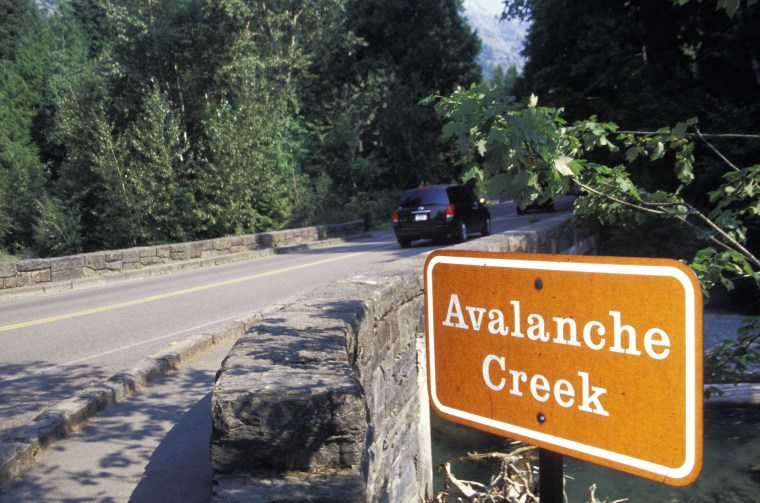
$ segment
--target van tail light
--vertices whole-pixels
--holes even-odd
[[[393,223],[398,223],[399,219],[398,211],[395,211],[393,215]]]
[[[453,204],[448,204],[445,215],[446,216],[446,220],[452,220],[454,217],[454,209],[455,209]]]

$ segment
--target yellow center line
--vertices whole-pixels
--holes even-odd
[[[325,264],[369,253],[369,250],[329,258],[318,261],[251,275],[190,288],[133,300],[55,316],[23,322],[11,325],[0,326],[0,332],[44,324],[62,320],[80,317],[102,312],[113,310],[179,296],[214,288],[230,285],[269,276]]]

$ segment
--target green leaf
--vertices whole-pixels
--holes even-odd
[[[683,137],[685,133],[689,126],[686,122],[679,122],[674,128],[672,132],[673,136],[680,138]]]
[[[741,0],[718,0],[716,9],[723,8],[729,17],[733,17],[737,11]]]
[[[652,160],[656,160],[662,158],[664,155],[664,147],[663,143],[658,141],[655,146],[655,148],[654,152],[650,155],[650,159]]]

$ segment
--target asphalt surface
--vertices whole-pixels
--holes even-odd
[[[178,344],[199,332],[213,332],[217,324],[243,319],[250,314],[265,311],[277,303],[356,272],[428,251],[442,244],[423,240],[406,249],[400,248],[391,232],[378,232],[349,242],[317,243],[291,252],[167,274],[153,274],[157,270],[175,270],[160,265],[109,277],[109,281],[92,286],[90,277],[70,290],[34,295],[27,291],[0,291],[0,441],[14,428],[24,425],[66,397],[74,396],[124,370],[132,368],[136,362]],[[534,220],[555,217],[550,213],[539,213],[518,217],[511,202],[492,207],[494,233],[516,228]],[[110,281],[134,276],[141,272],[147,276],[125,281]],[[2,486],[2,449],[0,445],[0,482]]]
[[[137,503],[208,502],[211,496],[211,463],[209,445],[211,430],[210,400],[216,371],[232,345],[232,341],[204,354],[180,370],[170,374],[131,399],[115,405],[84,424],[77,433],[49,448],[30,472],[0,493],[0,502],[129,502]]]
[[[244,332],[246,326],[260,318],[262,310],[221,320],[222,326],[214,325],[188,334],[183,332],[172,335],[189,337],[180,341],[170,341],[169,348],[148,357],[103,381],[104,371],[95,368],[89,377],[94,384],[66,399],[66,394],[59,396],[61,401],[29,423],[8,431],[0,445],[0,501],[137,501],[157,479],[152,473],[175,472],[184,480],[185,473],[197,474],[203,472],[205,476],[190,475],[191,480],[202,484],[188,484],[161,477],[158,486],[168,488],[162,499],[172,501],[208,501],[211,473],[208,451],[210,423],[209,399],[213,386],[213,376],[234,340]],[[554,213],[515,217],[513,205],[505,204],[491,209],[495,233],[519,227],[540,219],[553,218]],[[402,252],[407,255],[423,252],[439,244],[423,241]],[[0,399],[0,417],[13,416],[15,406]],[[183,455],[183,439],[199,448],[203,454]],[[190,457],[198,463],[196,472],[182,464]],[[163,385],[182,386],[182,391],[162,391]],[[277,278],[264,283],[264,290],[276,286]],[[21,380],[12,378],[11,388],[15,387],[17,396]],[[189,428],[174,438],[171,433],[181,426]],[[156,501],[155,493],[151,493],[138,501]],[[196,422],[189,419],[199,412],[207,414]],[[287,299],[269,297],[269,306]],[[85,361],[79,370],[87,377],[87,365]],[[177,372],[157,382],[158,378],[173,370]],[[205,349],[210,351],[208,358],[199,356]],[[149,401],[153,395],[157,398],[153,407]],[[395,259],[391,256],[382,258],[381,262]],[[395,245],[396,255],[402,251]],[[130,395],[141,391],[137,398]],[[176,378],[183,384],[173,384]],[[204,305],[193,310],[204,310]],[[177,443],[166,441],[180,439]]]

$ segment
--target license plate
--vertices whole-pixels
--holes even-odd
[[[427,219],[427,214],[415,214],[414,216],[414,220],[417,221],[426,221]]]

